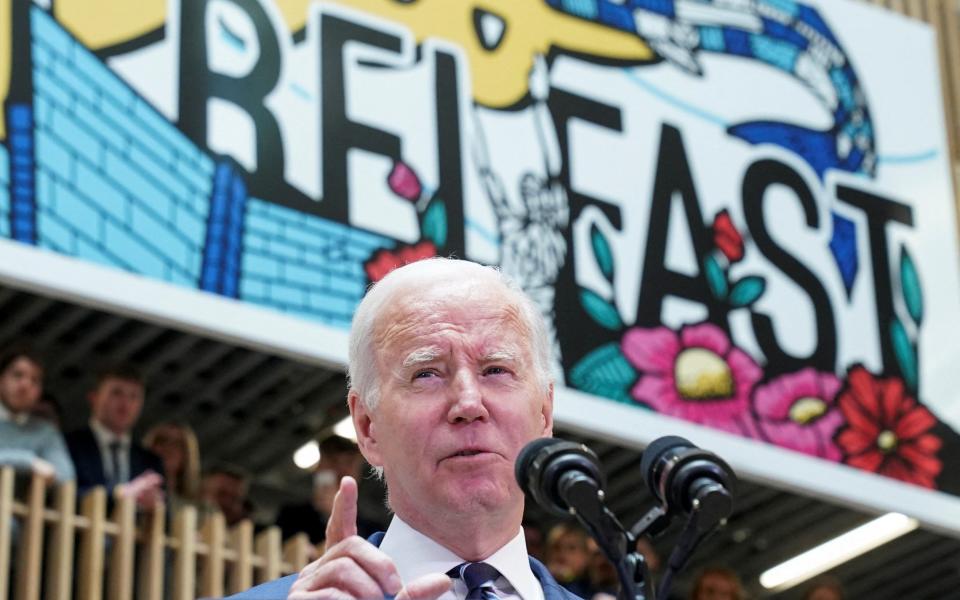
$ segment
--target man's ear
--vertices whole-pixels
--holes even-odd
[[[372,421],[369,409],[356,390],[351,389],[348,394],[348,404],[355,430],[357,434],[357,441],[359,449],[369,464],[375,467],[382,466],[379,449],[376,429]]]
[[[554,384],[550,383],[546,392],[541,410],[541,414],[543,427],[543,434],[546,438],[552,436],[553,428],[553,414],[554,392]]]

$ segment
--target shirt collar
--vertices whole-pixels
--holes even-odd
[[[11,412],[4,403],[0,400],[0,421],[9,421],[21,426],[26,425],[30,418],[30,414],[27,412],[15,413]]]
[[[130,443],[130,437],[129,433],[125,433],[119,436],[108,429],[95,419],[91,417],[89,425],[98,443],[103,447],[107,447],[114,442],[119,442],[122,447],[127,447]]]
[[[431,573],[444,573],[465,561],[450,550],[408,525],[395,514],[379,547],[394,561],[403,582],[407,582]],[[543,597],[542,588],[531,570],[522,529],[520,529],[515,537],[483,561],[497,569],[501,574],[524,600],[535,600]]]

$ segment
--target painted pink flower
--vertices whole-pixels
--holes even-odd
[[[754,409],[758,416],[758,426],[768,440],[777,445],[832,461],[839,461],[843,455],[834,441],[835,432],[845,423],[843,415],[836,403],[837,394],[841,386],[840,380],[832,374],[819,372],[812,368],[807,368],[797,372],[781,376],[756,389],[754,397]]]
[[[408,165],[402,161],[398,161],[394,165],[388,177],[387,181],[388,185],[393,192],[399,196],[411,202],[416,202],[420,197],[422,190],[422,185],[415,171]]]
[[[678,333],[666,327],[646,328],[635,327],[627,331],[622,340],[623,353],[641,373],[631,392],[635,399],[661,413],[749,437],[756,437],[757,433],[749,408],[750,394],[754,386],[762,378],[762,370],[745,352],[733,346],[724,331],[710,322],[683,327]]]

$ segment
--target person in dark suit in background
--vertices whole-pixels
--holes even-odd
[[[120,497],[133,497],[141,509],[151,509],[164,500],[162,461],[130,436],[141,412],[145,394],[142,376],[132,365],[121,364],[109,367],[99,372],[94,385],[88,395],[92,415],[87,426],[67,434],[66,441],[76,470],[78,495],[82,497],[95,486],[104,486],[108,493],[108,502]]]
[[[466,261],[435,258],[409,264],[388,274],[368,292],[355,313],[350,335],[348,403],[362,454],[387,483],[388,502],[395,515],[387,531],[365,540],[356,535],[357,483],[351,476],[342,480],[327,527],[325,553],[298,573],[257,587],[234,597],[239,600],[290,598],[379,598],[389,595],[401,600],[505,598],[528,600],[556,600],[576,597],[557,583],[543,564],[528,555],[521,525],[525,498],[514,478],[514,463],[521,449],[531,440],[552,435],[553,382],[551,377],[549,336],[538,308],[517,285],[495,269]]]

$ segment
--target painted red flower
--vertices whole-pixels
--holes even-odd
[[[936,455],[942,444],[941,439],[928,431],[938,422],[930,412],[906,394],[902,380],[895,378],[879,379],[868,372],[861,365],[849,370],[846,389],[839,396],[839,404],[848,424],[837,436],[837,442],[844,453],[844,462],[855,467],[933,489],[935,480],[943,465]]]
[[[398,161],[394,165],[387,179],[388,185],[393,192],[399,196],[411,202],[416,202],[420,197],[422,190],[422,185],[415,171],[408,165],[402,161]]]
[[[396,268],[422,259],[436,256],[436,248],[433,242],[426,240],[413,245],[402,245],[393,250],[384,249],[378,250],[364,266],[367,276],[371,282],[377,282]]]
[[[734,225],[727,210],[725,209],[717,213],[712,227],[714,244],[724,255],[731,262],[736,262],[742,259],[744,254],[744,243],[741,235]]]

